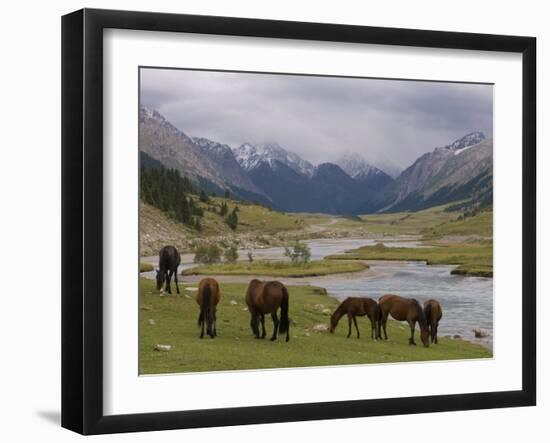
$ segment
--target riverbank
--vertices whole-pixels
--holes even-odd
[[[316,260],[307,263],[299,264],[294,264],[290,262],[278,261],[264,261],[227,263],[198,266],[182,270],[181,275],[238,275],[255,276],[259,275],[275,277],[312,277],[337,274],[359,272],[368,269],[368,265],[361,262],[352,261],[348,262],[329,260]]]
[[[335,334],[315,330],[328,327],[330,314],[339,302],[314,286],[289,286],[290,297],[291,339],[287,344],[282,339],[275,342],[253,339],[249,325],[250,317],[244,302],[246,284],[230,283],[221,283],[222,298],[218,308],[218,338],[200,340],[197,325],[198,306],[194,298],[196,289],[185,291],[186,283],[179,283],[183,295],[159,297],[154,288],[154,281],[140,277],[140,374],[150,374],[228,370],[336,365],[486,358],[492,357],[492,352],[483,346],[465,341],[440,337],[440,344],[425,348],[421,346],[409,346],[407,342],[409,331],[407,326],[393,320],[388,323],[389,341],[371,341],[370,336],[370,324],[367,318],[357,318],[362,337],[346,339],[347,321],[343,318]],[[154,351],[157,344],[171,345],[170,351]],[[272,321],[266,317],[266,328],[269,337],[272,331]],[[417,342],[420,343],[417,330]]]
[[[483,240],[478,242],[458,243],[433,243],[432,247],[418,248],[386,247],[383,243],[372,246],[365,246],[347,251],[343,254],[328,255],[327,259],[336,260],[390,260],[413,261],[423,261],[430,265],[439,265],[443,264],[458,265],[450,274],[487,277],[493,277],[493,241]]]

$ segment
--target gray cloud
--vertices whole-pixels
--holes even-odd
[[[357,152],[375,164],[392,164],[402,168],[409,166],[420,154],[449,143],[471,131],[483,131],[488,137],[492,136],[493,88],[489,85],[391,80],[216,72],[163,69],[141,69],[141,104],[158,111],[188,135],[204,137],[234,146],[247,142],[254,144],[276,142],[315,164],[325,161],[333,161],[345,152]]]

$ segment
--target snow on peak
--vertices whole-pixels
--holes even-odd
[[[477,132],[472,132],[456,140],[451,144],[444,147],[444,148],[449,149],[453,151],[461,151],[466,148],[471,147],[478,144],[483,141],[486,137],[482,132],[476,131]]]
[[[313,165],[296,154],[286,150],[276,143],[271,142],[260,146],[254,146],[249,143],[245,143],[237,148],[233,150],[235,157],[239,163],[244,169],[249,170],[255,168],[263,163],[267,164],[273,167],[279,162],[289,167],[299,173],[311,176],[314,170]]]
[[[356,153],[347,153],[342,156],[336,163],[349,175],[353,178],[362,176],[377,175],[385,173],[377,168],[371,165],[360,155]]]

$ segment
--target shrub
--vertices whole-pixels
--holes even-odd
[[[224,258],[225,262],[230,263],[234,263],[238,260],[239,256],[237,248],[234,244],[224,251]]]
[[[309,263],[311,256],[311,252],[309,247],[307,244],[296,241],[292,247],[285,247],[285,251],[284,255],[290,258],[293,264],[300,264]]]
[[[195,250],[194,263],[207,264],[219,263],[221,260],[221,251],[219,247],[215,244],[204,244],[197,246]]]

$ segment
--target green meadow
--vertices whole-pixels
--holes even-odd
[[[368,265],[358,262],[351,261],[347,262],[332,260],[316,260],[310,262],[299,264],[294,264],[290,262],[264,261],[226,263],[198,266],[183,271],[181,275],[239,275],[285,277],[309,277],[362,271],[368,269]]]
[[[275,342],[254,339],[249,326],[250,318],[244,300],[246,284],[221,284],[222,297],[217,312],[217,323],[218,337],[199,339],[199,329],[197,323],[199,309],[194,297],[196,289],[184,283],[180,283],[181,294],[161,297],[155,289],[153,281],[141,277],[140,282],[140,339],[139,368],[140,374],[153,374],[270,368],[280,368],[335,365],[488,358],[492,357],[491,351],[483,346],[465,341],[441,337],[439,344],[424,348],[420,343],[418,330],[415,335],[418,346],[408,346],[409,326],[395,321],[388,321],[388,341],[373,341],[370,337],[370,323],[367,318],[358,318],[361,338],[357,339],[353,328],[351,338],[347,339],[347,319],[342,319],[334,335],[323,329],[328,326],[330,314],[338,304],[337,300],[324,294],[323,289],[310,286],[289,286],[290,299],[291,339],[287,344],[282,337]],[[265,317],[268,339],[272,332],[271,318]],[[171,346],[169,351],[155,350],[158,344]]]

